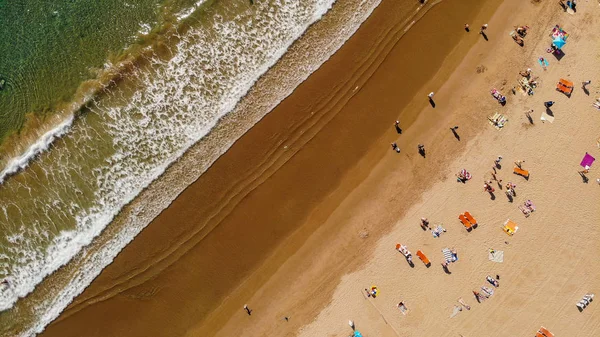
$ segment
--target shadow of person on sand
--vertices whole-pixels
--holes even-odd
[[[432,98],[429,98],[429,102],[433,109],[434,108],[436,107],[436,104]]]
[[[456,131],[456,130],[451,128],[451,130],[455,138],[459,141],[461,140],[461,139],[457,132]]]
[[[590,95],[590,93],[587,87],[583,86],[582,88],[584,93],[588,96]]]
[[[512,203],[514,199],[513,200],[513,196],[508,192],[506,194],[509,202]]]
[[[495,200],[496,198],[495,194],[492,192],[487,192],[490,194],[490,198],[491,200]]]
[[[486,41],[490,41],[489,40],[486,34],[482,31],[480,33]]]
[[[530,124],[534,124],[534,122],[532,117],[529,113],[527,116],[527,118]]]
[[[402,129],[397,125],[395,125],[396,132],[399,134],[402,134]]]

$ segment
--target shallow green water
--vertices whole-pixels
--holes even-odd
[[[0,78],[5,80],[4,88],[0,92],[0,141],[12,130],[18,130],[23,124],[26,113],[33,112],[45,114],[52,113],[54,105],[59,101],[68,101],[82,81],[95,77],[95,69],[101,68],[110,55],[118,55],[126,47],[136,42],[140,31],[148,31],[160,21],[164,12],[161,0],[51,0],[0,0]]]

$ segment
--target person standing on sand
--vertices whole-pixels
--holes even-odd
[[[429,100],[433,100],[434,92],[430,92],[428,95]]]
[[[469,25],[470,24],[465,23],[464,28],[466,32],[470,32]]]
[[[392,144],[391,142],[392,149],[398,153],[400,153],[400,149],[394,141]]]
[[[549,108],[554,105],[555,102],[553,101],[546,101],[545,103],[544,101],[544,106],[547,108]]]
[[[252,311],[247,305],[248,304],[244,305],[244,307],[243,307],[245,311],[246,311],[249,316],[250,316]]]
[[[522,160],[518,160],[514,162],[517,167],[521,169],[522,169],[522,164],[526,161]]]

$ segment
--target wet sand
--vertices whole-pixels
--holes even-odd
[[[489,2],[449,0],[437,5],[396,43],[405,26],[396,20],[393,1],[384,1],[347,44],[288,98],[243,137],[127,247],[101,275],[43,335],[55,336],[114,336],[235,335],[243,330],[249,335],[293,335],[302,326],[308,323],[330,302],[343,274],[360,269],[372,254],[376,243],[419,199],[423,192],[446,177],[442,170],[481,130],[480,120],[475,121],[467,111],[427,108],[426,93],[441,87],[455,69],[471,46],[478,43],[479,49],[471,51],[473,63],[483,55],[490,56],[476,30],[467,35],[462,29],[463,22],[486,22],[498,5]],[[444,90],[435,95],[438,105],[443,106],[461,96],[454,90]],[[476,73],[470,62],[452,75],[468,80]],[[455,123],[460,124],[461,142],[456,142],[447,128]],[[418,142],[427,144],[428,158],[422,159],[415,150]],[[250,322],[241,308],[246,301],[255,310]],[[391,125],[399,118],[405,133],[398,137]],[[489,30],[490,40],[506,38],[506,32]],[[397,141],[403,150],[401,154],[391,153],[390,141]],[[291,322],[283,322],[283,316],[292,316]]]

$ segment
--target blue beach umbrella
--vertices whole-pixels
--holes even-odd
[[[358,331],[354,331],[354,337],[363,337],[361,333]]]
[[[566,42],[562,37],[558,37],[554,39],[552,43],[559,49],[561,49],[566,43]]]

